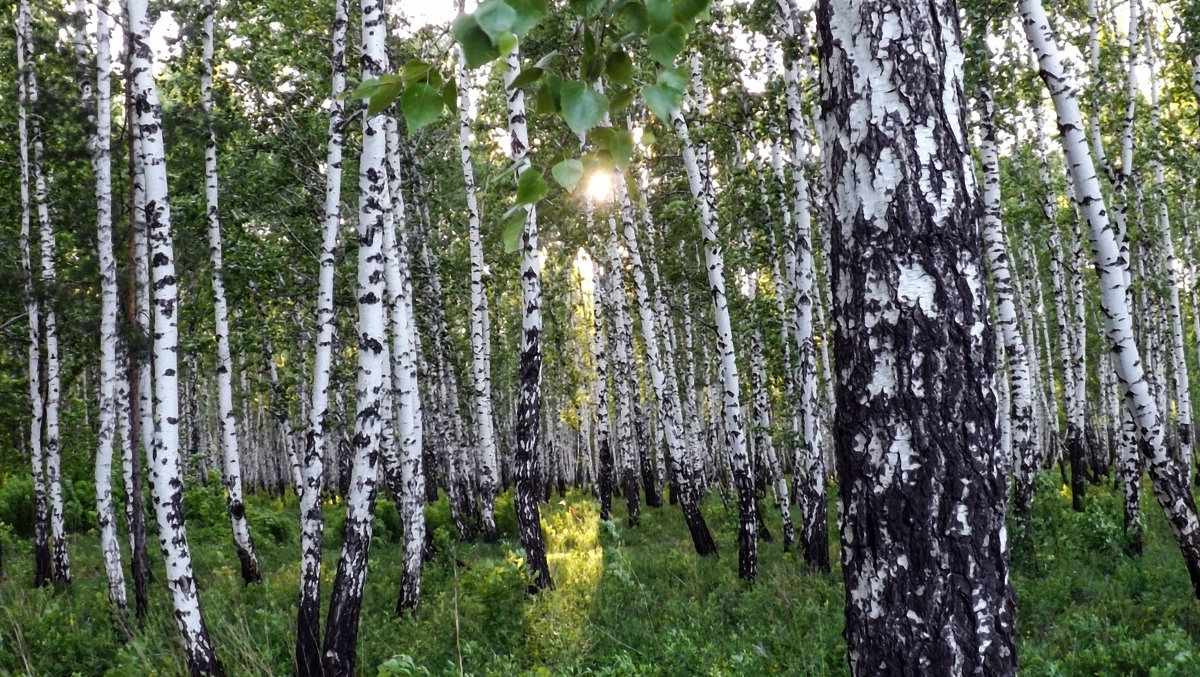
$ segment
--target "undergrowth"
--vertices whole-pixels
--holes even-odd
[[[623,518],[600,523],[593,497],[573,492],[541,506],[555,589],[530,598],[526,593],[528,572],[517,539],[509,495],[496,506],[501,538],[496,544],[460,543],[455,538],[444,498],[426,509],[435,552],[425,566],[420,607],[412,615],[395,616],[403,531],[393,503],[379,500],[357,655],[359,675],[532,675],[847,675],[842,628],[843,591],[840,573],[810,573],[797,553],[784,553],[778,542],[761,544],[760,581],[748,586],[736,575],[736,515],[714,498],[704,508],[722,555],[716,558],[697,558],[677,508],[644,509],[640,526],[631,529]],[[1200,605],[1193,596],[1180,555],[1159,510],[1148,499],[1144,555],[1126,557],[1119,496],[1108,487],[1090,487],[1084,513],[1071,512],[1069,492],[1048,474],[1040,478],[1034,513],[1025,531],[1012,533],[1021,675],[1200,675]],[[150,615],[139,623],[117,617],[108,603],[96,535],[79,523],[70,540],[76,579],[69,587],[30,588],[32,561],[19,482],[0,487],[0,521],[18,523],[0,531],[4,555],[0,597],[0,675],[177,675],[185,672],[168,600],[160,582],[152,582]],[[262,584],[242,585],[219,486],[192,487],[185,507],[206,620],[221,659],[231,675],[290,675],[299,573],[296,499],[252,496],[247,512],[265,574]],[[340,504],[326,504],[325,594],[334,576],[344,514]],[[161,573],[160,556],[152,551],[152,568]]]

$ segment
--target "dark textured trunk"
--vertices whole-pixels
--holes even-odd
[[[608,438],[600,440],[598,452],[599,462],[599,471],[598,486],[600,506],[600,520],[611,520],[612,497],[614,486],[614,461]]]
[[[848,654],[852,674],[1015,675],[1014,593],[1010,587],[1005,515],[1007,484],[998,450],[997,398],[993,390],[995,347],[982,271],[981,208],[966,139],[961,44],[957,6],[949,0],[918,4],[894,1],[818,0],[817,9],[824,131],[821,150],[828,201],[833,215],[831,257],[836,377],[834,437],[837,459]]]
[[[653,451],[644,410],[640,402],[635,402],[635,426],[639,452],[639,467],[642,487],[644,492],[647,506],[657,508],[662,506],[662,499],[657,482],[652,455]]]
[[[1083,503],[1086,491],[1086,483],[1087,465],[1084,436],[1083,431],[1073,424],[1069,423],[1066,443],[1067,455],[1070,466],[1070,482],[1072,498],[1072,507],[1074,511],[1081,512],[1085,509]]]

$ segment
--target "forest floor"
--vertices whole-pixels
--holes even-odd
[[[530,598],[508,495],[496,506],[502,538],[497,544],[459,543],[454,538],[444,499],[428,508],[437,553],[424,570],[421,605],[413,616],[395,617],[401,554],[399,519],[391,502],[379,501],[357,654],[359,675],[761,675],[847,675],[842,631],[843,592],[840,573],[811,573],[797,553],[783,553],[777,514],[768,524],[776,542],[760,544],[759,582],[749,586],[736,578],[736,511],[712,497],[704,508],[720,549],[720,558],[697,558],[677,507],[644,508],[640,527],[627,527],[623,501],[614,501],[615,521],[600,524],[594,498],[573,492],[541,505],[555,589]],[[1069,492],[1054,474],[1041,477],[1029,536],[1012,536],[1021,675],[1200,675],[1200,604],[1193,596],[1180,555],[1148,487],[1143,493],[1147,520],[1144,555],[1126,557],[1119,496],[1108,487],[1089,486],[1085,512],[1071,512]],[[32,589],[31,541],[8,532],[4,537],[3,579],[0,583],[0,675],[181,675],[186,671],[164,588],[153,582],[149,616],[128,636],[108,605],[96,535],[92,532],[70,535],[75,581],[68,587]],[[218,486],[192,488],[187,497],[188,525],[206,620],[222,662],[231,675],[290,675],[298,579],[298,534],[295,498],[254,497],[248,512],[265,574],[262,584],[242,586]],[[336,566],[343,515],[340,505],[328,504],[324,583],[329,586]],[[152,541],[152,567],[160,573],[162,564]],[[836,561],[836,528],[830,532]]]

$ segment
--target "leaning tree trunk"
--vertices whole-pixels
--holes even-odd
[[[348,0],[335,0],[335,12],[332,28],[332,79],[326,162],[326,186],[321,235],[316,316],[318,327],[311,388],[311,400],[301,473],[303,481],[300,491],[301,553],[295,660],[297,677],[322,677],[322,661],[318,644],[323,536],[323,515],[321,498],[324,476],[324,456],[326,444],[326,428],[329,417],[329,385],[336,324],[333,293],[336,264],[335,253],[340,225],[344,103],[342,96],[346,82],[346,36],[348,21]]]
[[[484,259],[475,181],[470,147],[469,86],[465,57],[460,46],[458,58],[458,72],[461,161],[465,182],[468,217],[471,276],[471,311],[470,330],[472,385],[475,398],[476,432],[478,447],[478,479],[481,520],[485,540],[491,542],[498,538],[494,514],[495,499],[500,487],[499,469],[493,421],[490,370],[487,297],[484,279]]]
[[[194,675],[223,675],[202,617],[184,521],[182,464],[179,449],[178,286],[174,262],[161,110],[153,74],[153,52],[149,42],[151,23],[148,16],[146,0],[128,0],[127,7],[133,53],[132,69],[134,89],[129,94],[135,100],[136,123],[141,140],[140,164],[145,180],[145,217],[150,239],[153,298],[154,444],[150,451],[148,464],[160,543],[167,570],[167,584],[172,598],[175,619],[182,637],[189,671]]]
[[[1020,7],[1026,35],[1039,61],[1041,75],[1053,99],[1071,178],[1088,225],[1099,284],[1106,331],[1122,392],[1140,431],[1139,448],[1146,460],[1156,497],[1164,511],[1184,557],[1196,594],[1200,598],[1200,529],[1195,502],[1182,472],[1165,447],[1163,418],[1146,379],[1133,330],[1119,248],[1110,223],[1092,157],[1083,134],[1083,124],[1075,92],[1067,80],[1048,18],[1040,0],[1021,0]]]
[[[66,542],[65,520],[61,478],[61,446],[59,416],[61,395],[61,365],[54,298],[56,293],[57,277],[55,258],[56,237],[50,216],[47,184],[44,171],[44,148],[40,117],[37,110],[38,100],[38,85],[32,57],[33,40],[30,20],[23,21],[26,64],[24,71],[24,82],[29,108],[32,112],[30,138],[33,155],[32,175],[39,227],[39,235],[42,293],[45,303],[41,314],[43,339],[46,349],[44,366],[45,380],[44,410],[43,414],[44,432],[41,442],[45,466],[45,482],[49,508],[49,522],[52,545],[52,577],[57,582],[69,582],[71,578],[70,565]]]
[[[684,428],[677,383],[673,366],[664,362],[673,352],[668,348],[660,352],[659,336],[663,337],[665,343],[668,334],[663,328],[664,315],[656,312],[656,307],[652,305],[634,222],[633,210],[623,174],[616,177],[616,186],[621,206],[622,229],[631,264],[645,349],[645,356],[658,409],[659,429],[664,433],[673,476],[681,490],[679,501],[697,553],[701,555],[716,554],[716,545],[698,507],[698,494],[693,476],[693,468],[688,461]],[[619,275],[620,270],[613,270],[608,274]]]
[[[1008,479],[1000,473],[993,336],[987,309],[977,191],[966,132],[961,39],[955,2],[942,0],[924,4],[820,0],[817,9],[824,129],[821,152],[831,213],[834,346],[838,382],[834,434],[837,453],[849,660],[853,675],[902,673],[1015,675],[1013,591],[1010,584],[1004,507]]]
[[[538,505],[538,445],[540,428],[542,356],[540,342],[542,327],[537,218],[535,206],[529,204],[521,239],[522,336],[519,365],[519,398],[516,427],[514,506],[521,540],[529,567],[534,573],[533,590],[538,591],[553,587],[543,541]],[[508,57],[504,74],[510,139],[510,150],[518,177],[529,168],[529,145],[523,91],[511,85],[521,72],[518,51],[515,47]]]
[[[41,313],[32,264],[29,143],[27,128],[27,73],[32,55],[27,35],[31,21],[28,2],[23,0],[18,4],[17,49],[18,71],[18,141],[19,145],[21,222],[20,249],[24,279],[24,294],[28,324],[28,377],[31,412],[30,433],[30,448],[34,493],[34,587],[41,587],[48,584],[52,575],[51,555],[48,541],[49,523],[45,481],[44,450],[42,436],[45,408],[41,382]]]
[[[122,612],[128,604],[112,491],[112,467],[117,418],[115,391],[120,375],[118,365],[118,301],[117,274],[113,240],[111,146],[111,61],[109,43],[110,35],[106,12],[97,12],[96,35],[96,90],[91,87],[85,36],[87,20],[86,6],[83,0],[75,0],[76,31],[74,42],[80,76],[81,97],[88,120],[88,143],[94,176],[97,219],[97,243],[101,287],[99,412],[94,476],[101,549],[108,586],[109,600]]]
[[[392,203],[387,179],[385,113],[363,116],[363,147],[359,164],[358,247],[358,274],[355,294],[358,304],[358,359],[353,466],[346,504],[344,539],[329,603],[323,649],[323,672],[326,677],[354,674],[360,613],[365,586],[378,472],[378,460],[383,446],[390,375],[385,303],[386,296],[384,239]],[[362,0],[362,79],[377,77],[388,70],[385,11],[383,0]]]
[[[261,580],[261,571],[246,517],[243,496],[241,461],[233,403],[232,362],[230,350],[230,333],[224,281],[222,247],[218,199],[218,184],[215,129],[213,117],[212,83],[215,0],[207,0],[204,6],[201,87],[201,103],[206,125],[205,154],[205,194],[211,268],[217,359],[218,420],[221,433],[222,475],[228,513],[243,580],[247,584]]]
[[[740,401],[739,375],[734,350],[731,322],[725,290],[725,280],[722,248],[716,237],[717,218],[715,197],[708,167],[700,163],[691,142],[686,122],[679,110],[674,110],[670,116],[672,124],[683,145],[682,152],[691,192],[699,207],[701,228],[705,243],[705,267],[714,305],[717,350],[722,384],[722,409],[726,435],[730,448],[729,459],[738,494],[739,518],[739,577],[753,581],[757,574],[757,522],[755,508],[755,492]]]

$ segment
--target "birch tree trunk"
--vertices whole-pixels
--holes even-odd
[[[610,215],[607,219],[609,227],[608,231],[606,270],[609,312],[608,317],[612,328],[610,344],[614,369],[614,391],[616,418],[616,442],[614,455],[617,466],[616,479],[626,500],[629,525],[636,526],[640,519],[640,498],[636,468],[638,452],[634,426],[633,391],[636,385],[635,357],[623,271],[615,220]]]
[[[593,324],[594,328],[592,351],[596,367],[596,431],[598,462],[598,473],[597,484],[600,507],[600,519],[604,521],[611,520],[611,510],[615,471],[611,441],[611,431],[609,413],[608,360],[609,344],[606,329],[604,302],[606,294],[600,289],[608,284],[607,277],[608,273],[596,264],[594,278]],[[587,218],[591,219],[590,209]]]
[[[45,413],[45,401],[42,394],[41,375],[41,312],[32,264],[31,199],[30,193],[31,175],[27,121],[27,105],[29,100],[28,73],[31,69],[32,49],[30,44],[31,20],[28,0],[20,0],[17,13],[18,107],[18,140],[19,146],[21,222],[20,245],[24,282],[24,293],[28,327],[28,377],[31,412],[30,433],[30,453],[34,490],[34,587],[41,587],[48,584],[52,576],[52,564],[49,543],[49,515],[46,492],[45,453],[42,436]]]
[[[1146,380],[1126,298],[1127,283],[1122,272],[1119,248],[1110,223],[1092,157],[1083,134],[1083,124],[1075,91],[1066,79],[1053,33],[1040,0],[1021,0],[1020,9],[1026,35],[1039,62],[1040,73],[1053,99],[1072,181],[1087,221],[1097,273],[1099,278],[1106,333],[1125,401],[1140,431],[1139,448],[1147,463],[1155,493],[1181,549],[1196,593],[1200,597],[1200,531],[1195,502],[1181,470],[1168,453],[1164,441],[1164,420]]]
[[[117,418],[115,391],[120,374],[117,355],[120,338],[117,330],[118,316],[118,294],[113,239],[111,149],[111,61],[109,45],[110,36],[106,12],[97,11],[96,28],[96,56],[95,91],[91,87],[86,40],[87,10],[83,0],[75,0],[76,29],[74,43],[80,74],[81,97],[88,120],[88,143],[94,176],[97,219],[97,239],[101,294],[99,407],[96,456],[94,470],[99,535],[110,601],[122,612],[128,605],[112,491],[112,467]]]
[[[729,460],[738,495],[739,519],[739,577],[753,582],[757,574],[757,527],[754,485],[740,401],[739,375],[734,351],[732,331],[725,288],[723,252],[716,236],[716,203],[708,167],[698,162],[696,149],[692,146],[686,121],[676,109],[669,117],[682,146],[682,153],[691,192],[699,207],[701,231],[705,242],[705,265],[714,307],[717,349],[722,385],[722,411],[726,434],[730,447]]]
[[[232,362],[230,351],[230,333],[223,275],[223,260],[218,197],[219,191],[212,93],[214,23],[216,0],[206,0],[203,6],[202,41],[201,105],[206,125],[205,152],[205,195],[212,283],[217,359],[218,420],[221,433],[222,473],[228,512],[235,546],[241,566],[242,579],[246,584],[261,581],[261,571],[245,514],[240,453],[233,403]]]
[[[527,564],[535,574],[531,589],[535,592],[553,587],[544,547],[538,505],[538,445],[540,429],[542,356],[540,342],[542,328],[541,307],[541,289],[536,208],[529,205],[521,238],[522,336],[519,362],[520,388],[516,427],[514,506],[522,545],[525,551]],[[510,140],[510,153],[516,168],[517,178],[529,168],[529,145],[523,91],[511,85],[521,72],[518,49],[514,48],[508,57],[504,77]]]
[[[45,482],[49,511],[49,523],[52,546],[52,577],[55,582],[71,582],[69,554],[67,550],[61,478],[61,446],[59,417],[61,393],[61,367],[56,316],[53,300],[56,294],[57,276],[55,258],[56,238],[49,212],[48,193],[43,161],[44,149],[40,116],[38,112],[38,88],[36,70],[33,64],[32,28],[27,8],[23,24],[26,65],[24,72],[24,83],[30,116],[30,140],[33,154],[32,177],[39,229],[40,271],[44,307],[41,311],[42,339],[46,347],[44,367],[45,383],[43,419],[44,431],[41,444],[45,465]]]
[[[323,648],[323,670],[326,677],[354,674],[360,611],[366,579],[378,474],[378,462],[385,440],[390,381],[386,317],[386,270],[385,235],[392,203],[387,178],[386,115],[379,113],[363,117],[363,147],[359,163],[358,246],[358,273],[355,293],[358,305],[358,358],[354,450],[349,490],[346,499],[346,516],[343,544],[329,604]],[[386,47],[386,21],[383,0],[361,0],[361,70],[363,79],[378,77],[389,69]]]
[[[1015,675],[1014,614],[1005,521],[1006,478],[1000,473],[993,336],[987,311],[977,187],[967,141],[963,95],[963,56],[956,4],[945,0],[924,4],[822,0],[817,4],[818,48],[821,70],[824,177],[832,216],[832,272],[835,362],[838,372],[835,434],[841,507],[842,564],[846,590],[846,635],[852,674]]]
[[[139,159],[145,182],[145,217],[149,234],[153,292],[153,327],[154,439],[148,460],[152,493],[175,619],[182,638],[189,671],[194,675],[223,675],[202,617],[184,522],[182,468],[179,446],[178,311],[178,285],[175,271],[161,113],[153,72],[153,52],[149,44],[150,24],[146,0],[128,0],[127,8],[132,50],[133,97],[141,151]]]
[[[499,474],[492,408],[488,324],[488,307],[484,276],[485,267],[474,173],[470,146],[471,142],[469,84],[465,58],[460,45],[458,56],[458,72],[461,160],[466,190],[471,268],[471,309],[470,332],[472,384],[475,399],[479,497],[482,526],[485,540],[491,543],[498,538],[494,513],[495,498],[499,489]]]
[[[333,345],[337,328],[333,294],[336,263],[335,255],[340,227],[344,102],[341,95],[345,91],[348,14],[348,0],[334,0],[335,12],[331,30],[332,56],[332,76],[326,159],[326,183],[319,258],[316,349],[314,358],[308,424],[306,433],[300,492],[301,547],[300,588],[297,614],[296,671],[298,677],[322,677],[322,661],[318,645],[323,534],[322,488],[324,483],[324,454],[329,413],[329,387]]]

